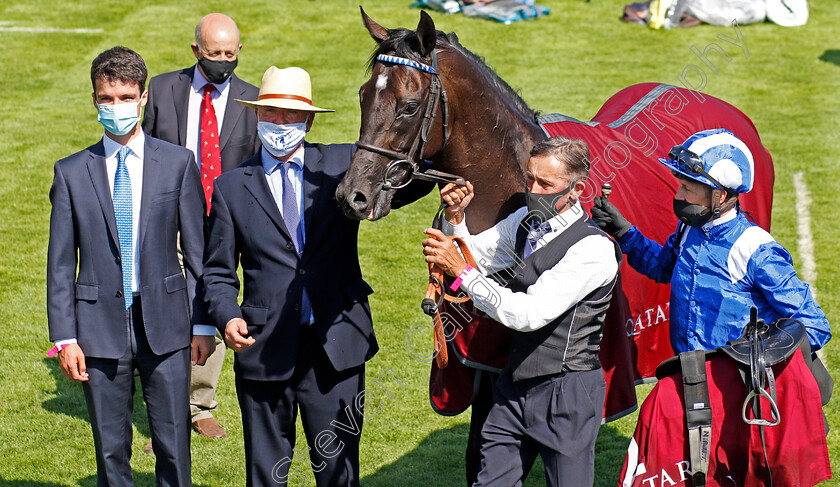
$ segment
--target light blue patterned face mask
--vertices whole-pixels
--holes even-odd
[[[129,133],[139,121],[138,110],[138,102],[132,103],[125,103],[101,105],[97,105],[98,111],[98,120],[109,133],[119,136]]]
[[[269,122],[258,121],[258,134],[263,146],[270,153],[275,157],[282,158],[292,153],[302,142],[306,133],[306,123],[295,123],[280,125]]]

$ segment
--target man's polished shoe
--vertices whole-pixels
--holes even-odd
[[[219,424],[215,418],[211,417],[210,418],[200,419],[192,422],[192,426],[195,431],[201,435],[209,439],[224,438],[227,436],[226,430]]]

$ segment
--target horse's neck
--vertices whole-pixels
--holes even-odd
[[[460,175],[475,185],[475,197],[467,211],[467,223],[471,233],[477,233],[492,226],[515,210],[524,205],[524,192],[526,185],[524,171],[531,147],[545,137],[538,125],[511,102],[474,66],[458,72],[458,80],[447,86],[449,102],[451,133],[440,162],[444,169]]]

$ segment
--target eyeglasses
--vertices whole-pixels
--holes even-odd
[[[725,190],[724,186],[706,172],[704,163],[700,156],[690,151],[681,145],[676,145],[668,152],[668,158],[672,161],[676,163],[678,169],[686,174],[698,176],[703,176],[716,185],[718,189]]]

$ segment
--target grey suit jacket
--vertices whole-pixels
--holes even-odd
[[[189,93],[192,84],[195,66],[178,71],[170,72],[153,77],[149,83],[149,93],[142,126],[144,131],[152,136],[182,147],[186,145],[186,140]],[[234,73],[231,78],[229,95],[225,110],[221,133],[219,137],[221,145],[222,172],[230,170],[255,154],[260,146],[256,128],[256,116],[254,110],[234,101],[234,99],[256,100],[258,96],[258,88],[241,80]]]
[[[126,352],[129,341],[123,292],[121,257],[116,221],[107,173],[103,143],[101,141],[56,163],[54,180],[50,193],[52,205],[47,268],[47,309],[51,341],[76,338],[85,355],[104,358],[119,358]],[[155,354],[165,354],[188,346],[191,338],[191,323],[206,323],[200,280],[206,223],[203,191],[193,154],[187,150],[147,136],[145,141],[143,179],[138,241],[140,290],[144,324],[149,345]],[[176,238],[179,232],[185,273],[182,273],[177,253]]]
[[[218,178],[214,187],[204,270],[205,295],[211,320],[222,332],[231,318],[244,318],[256,343],[235,355],[235,371],[242,378],[254,380],[287,380],[294,373],[301,325],[301,295],[305,286],[312,305],[317,335],[334,368],[339,371],[361,365],[378,351],[367,297],[374,291],[362,278],[358,257],[357,238],[359,222],[345,217],[334,196],[336,188],[348,168],[354,148],[351,144],[325,145],[305,145],[303,193],[305,243],[302,256],[298,254],[266,180],[259,154]],[[241,306],[238,301],[240,283],[236,271],[242,266],[244,297]]]

